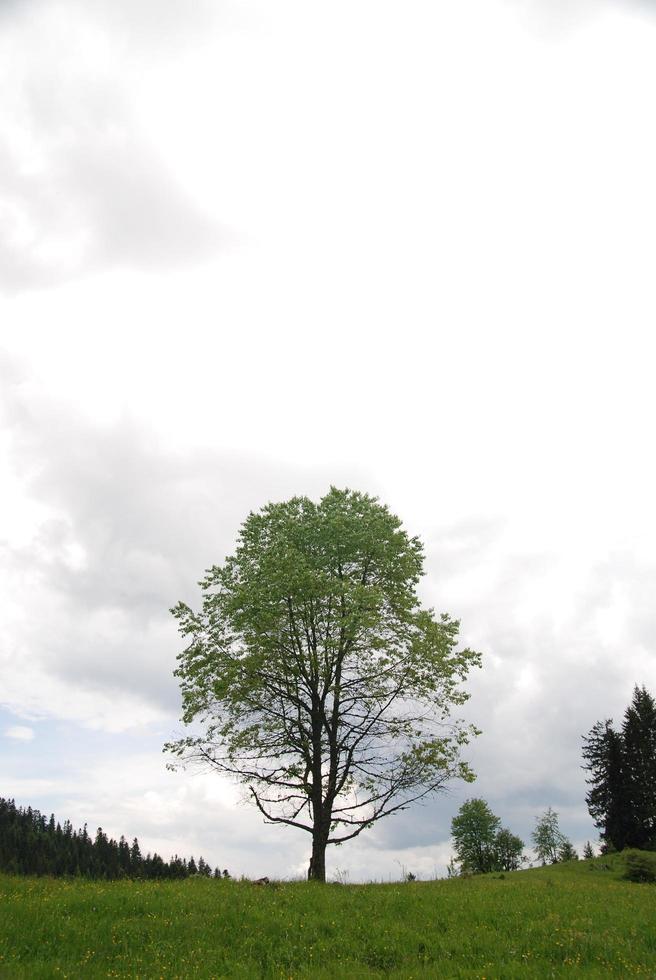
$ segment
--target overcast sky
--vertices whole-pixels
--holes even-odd
[[[423,600],[462,619],[462,640],[485,654],[465,712],[484,732],[468,754],[479,781],[391,820],[329,856],[330,870],[358,879],[398,877],[402,865],[424,877],[442,873],[450,854],[449,823],[463,799],[478,794],[527,842],[536,816],[551,804],[577,846],[596,836],[585,807],[579,738],[600,718],[620,718],[636,682],[656,691],[656,558],[653,346],[656,251],[656,10],[649,0],[332,1],[0,0],[0,487],[0,794],[169,853],[200,854],[237,874],[296,875],[306,868],[309,842],[297,831],[267,827],[219,777],[166,772],[161,745],[179,732],[179,693],[172,671],[180,643],[169,609],[178,599],[198,603],[197,579],[231,550],[248,510],[303,492],[318,499],[332,483],[378,494],[427,545]]]

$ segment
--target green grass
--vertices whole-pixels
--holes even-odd
[[[330,978],[404,977],[474,978],[557,977],[656,977],[656,886],[623,881],[620,856],[496,876],[403,884],[325,885],[290,883],[256,887],[248,883],[199,880],[165,883],[118,882],[107,883],[0,876],[0,976],[3,980],[54,977],[89,978],[101,977]]]

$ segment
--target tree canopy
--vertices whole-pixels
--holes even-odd
[[[325,847],[352,839],[377,821],[441,789],[452,778],[473,779],[470,768],[460,757],[461,749],[477,731],[451,715],[469,697],[461,686],[471,668],[481,664],[478,652],[457,649],[459,622],[420,605],[416,589],[423,573],[424,554],[421,542],[403,529],[400,520],[374,498],[357,491],[333,489],[317,503],[300,496],[250,514],[242,525],[235,553],[208,570],[202,582],[202,607],[198,613],[182,602],[172,609],[187,644],[176,672],[181,684],[184,721],[194,732],[165,746],[182,760],[200,763],[239,779],[266,820],[298,828],[312,835],[309,878],[325,880]]]
[[[52,814],[48,819],[36,809],[16,806],[15,801],[0,798],[0,871],[27,875],[70,876],[107,879],[124,878],[168,879],[184,878],[197,873],[208,876],[212,873],[209,866],[201,856],[197,867],[193,857],[188,862],[176,855],[166,862],[156,853],[143,856],[136,837],[130,846],[123,836],[118,841],[110,837],[99,827],[94,838],[88,834],[86,824],[82,830],[75,830],[68,819],[61,825]],[[214,877],[221,877],[218,867],[214,873]]]
[[[591,773],[587,781],[590,787],[586,799],[591,816],[599,829],[606,849],[622,850],[627,847],[651,849],[656,845],[656,702],[644,686],[640,688],[635,686],[631,702],[625,712],[621,729],[616,732],[610,719],[597,722],[584,739],[583,755],[585,768]]]
[[[555,864],[561,861],[575,860],[578,856],[570,841],[560,830],[558,813],[549,806],[544,813],[536,819],[536,825],[532,835],[532,839],[537,856],[543,865],[547,863]]]
[[[451,827],[457,859],[462,871],[477,873],[483,873],[494,870],[495,857],[494,853],[496,836],[501,825],[500,819],[494,815],[484,800],[476,798],[463,803],[456,817],[453,818]]]
[[[451,829],[458,866],[461,873],[484,873],[494,871],[509,871],[519,869],[522,860],[523,841],[506,828],[502,828],[500,819],[494,815],[486,801],[478,797],[464,802],[452,822]]]

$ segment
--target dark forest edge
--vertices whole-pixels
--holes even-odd
[[[14,800],[0,799],[0,870],[11,874],[62,877],[70,876],[91,879],[182,879],[192,876],[229,878],[228,870],[212,869],[201,856],[197,863],[192,856],[189,860],[175,856],[168,862],[156,853],[143,855],[136,836],[130,845],[123,835],[118,841],[109,837],[99,827],[94,838],[88,834],[86,823],[81,830],[75,830],[68,819],[61,825],[52,814],[48,819],[36,809],[17,807]]]

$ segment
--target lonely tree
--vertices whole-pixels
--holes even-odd
[[[379,820],[439,790],[452,778],[474,779],[459,752],[477,730],[451,718],[451,711],[469,697],[460,686],[471,667],[480,665],[480,655],[468,649],[456,650],[459,622],[420,607],[416,589],[423,572],[423,547],[417,538],[407,536],[398,518],[371,496],[334,488],[317,504],[302,496],[251,513],[241,527],[235,553],[206,573],[200,613],[181,603],[172,610],[188,647],[178,657],[184,721],[193,733],[165,746],[183,761],[203,764],[240,781],[267,821],[296,827],[312,835],[309,879],[325,881],[325,847],[352,839]]]

